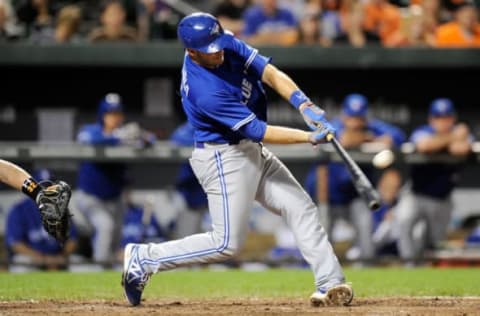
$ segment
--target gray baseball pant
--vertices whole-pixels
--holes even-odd
[[[260,144],[249,141],[243,141],[237,145],[213,145],[195,149],[190,160],[193,169],[208,197],[209,209],[212,221],[212,231],[189,236],[182,239],[155,244],[142,245],[139,249],[140,262],[145,270],[152,273],[198,263],[209,263],[228,259],[238,252],[245,240],[247,233],[249,216],[255,199],[274,214],[281,215],[294,234],[297,244],[305,259],[310,264],[314,274],[316,288],[329,287],[344,282],[344,276],[336,256],[320,223],[318,209],[308,195],[286,167],[267,149]]]

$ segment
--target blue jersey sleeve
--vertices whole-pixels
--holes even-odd
[[[254,48],[242,41],[232,36],[229,47],[232,50],[241,57],[244,61],[244,70],[260,79],[266,66],[271,60],[272,58],[261,55],[258,50]]]
[[[120,143],[120,139],[112,135],[104,135],[100,127],[90,126],[82,127],[77,135],[77,141],[82,144],[99,145],[116,145]]]
[[[389,135],[392,139],[395,147],[399,146],[406,141],[406,136],[404,132],[399,128],[398,127],[379,120],[373,120],[370,122],[370,126],[373,130],[376,136]]]
[[[230,94],[224,91],[217,91],[211,96],[199,98],[197,104],[209,118],[226,126],[232,131],[241,133],[246,137],[255,141],[259,141],[262,140],[266,129],[266,123],[258,119],[254,113],[250,111],[250,109]]]
[[[423,126],[414,130],[411,136],[410,137],[410,141],[416,144],[422,139],[426,137],[428,137],[434,134],[434,130],[428,126]]]

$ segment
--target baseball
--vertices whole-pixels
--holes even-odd
[[[393,163],[395,158],[393,153],[390,149],[385,149],[376,154],[373,158],[372,163],[376,168],[381,169],[387,168],[389,166]]]

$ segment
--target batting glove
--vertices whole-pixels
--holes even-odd
[[[311,102],[310,102],[300,108],[300,111],[302,115],[304,120],[311,130],[316,130],[320,128],[325,125],[325,126],[330,125],[329,123],[325,117],[325,111],[323,110],[319,107]]]
[[[309,140],[311,144],[316,145],[320,143],[323,143],[327,141],[326,138],[327,135],[331,134],[335,135],[335,130],[329,122],[325,120],[325,123],[322,123],[323,125],[315,131],[311,132],[309,136]]]

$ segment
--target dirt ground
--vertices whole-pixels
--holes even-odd
[[[168,300],[144,301],[140,307],[130,307],[123,301],[30,301],[0,302],[0,315],[101,315],[117,315],[121,316],[150,315],[304,315],[309,314],[336,315],[456,315],[460,316],[475,315],[480,315],[480,297],[464,298],[440,297],[428,297],[416,298],[401,297],[397,298],[362,298],[354,299],[351,306],[345,307],[336,307],[318,308],[310,307],[306,300],[294,299],[239,299],[195,300]]]

